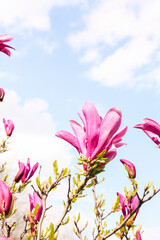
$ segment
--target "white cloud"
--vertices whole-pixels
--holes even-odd
[[[28,157],[30,157],[31,167],[37,162],[42,165],[41,178],[42,181],[50,175],[53,176],[52,164],[54,160],[58,160],[59,169],[67,167],[70,165],[72,158],[68,144],[61,140],[55,137],[56,125],[52,118],[51,114],[48,111],[48,104],[44,100],[40,99],[31,99],[26,101],[22,103],[20,98],[15,91],[10,91],[6,90],[5,98],[3,103],[1,103],[0,114],[0,130],[1,128],[0,142],[4,136],[5,138],[5,133],[3,124],[1,119],[5,118],[6,120],[10,119],[15,123],[15,128],[12,136],[10,140],[9,150],[1,155],[1,163],[5,162],[7,163],[5,172],[4,174],[8,173],[10,177],[9,178],[9,183],[16,174],[18,170],[18,159],[22,162],[26,163]],[[18,222],[17,227],[20,230],[17,230],[22,232],[23,226],[24,225],[22,220],[23,214],[27,213],[29,206],[28,194],[34,191],[28,186],[24,193],[18,196],[17,205],[18,211],[15,216]],[[64,195],[64,188],[66,188],[65,182],[64,184],[56,194],[54,194],[54,199],[63,199]],[[58,215],[58,212],[55,212],[56,216]],[[11,219],[11,223],[15,220]],[[32,180],[35,178],[33,176]],[[17,232],[14,233],[17,235]],[[2,172],[1,175],[2,178]]]
[[[94,60],[93,65],[88,72],[88,75],[92,80],[100,82],[105,85],[110,86],[116,86],[123,83],[134,86],[141,79],[140,86],[145,85],[145,80],[142,76],[143,70],[142,68],[148,66],[156,61],[160,63],[159,59],[160,37],[159,27],[160,17],[160,2],[156,0],[139,1],[127,0],[120,1],[116,0],[101,0],[103,1],[98,1],[92,6],[87,14],[83,16],[84,27],[80,31],[76,31],[69,36],[68,39],[69,44],[76,50],[80,51],[81,50],[86,51],[85,56],[79,60],[82,62],[87,62]],[[95,51],[101,61],[100,63],[95,61],[96,59],[90,53]],[[151,80],[151,86],[155,85]],[[100,46],[103,46],[103,52],[100,47]],[[159,84],[160,81],[155,81]]]
[[[72,157],[71,156],[68,145],[66,143],[55,137],[56,125],[52,118],[51,114],[48,111],[48,104],[44,100],[38,99],[34,99],[28,100],[22,104],[19,96],[13,91],[6,91],[5,99],[3,103],[1,104],[0,113],[1,118],[10,119],[14,122],[15,126],[12,138],[11,151],[2,154],[2,159],[6,159],[10,163],[15,163],[12,167],[17,169],[17,164],[18,160],[25,162],[30,156],[32,164],[37,161],[44,166],[44,171],[50,169],[51,169],[52,163],[56,158],[58,160],[62,168],[63,165],[67,167],[70,163]],[[3,129],[3,125],[1,122],[1,129]]]
[[[85,4],[85,0],[33,0],[35,1],[29,0],[16,0],[14,1],[6,0],[1,2],[0,15],[0,25],[5,27],[9,27],[10,31],[14,32],[15,31],[21,32],[22,30],[27,29],[35,29],[44,31],[45,30],[49,30],[51,26],[50,13],[53,7],[59,7],[73,5],[81,4]]]

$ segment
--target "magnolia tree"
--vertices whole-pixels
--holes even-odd
[[[124,188],[124,193],[116,192],[116,198],[111,207],[111,211],[108,213],[105,212],[105,201],[102,196],[98,197],[96,193],[96,189],[99,185],[97,175],[101,174],[105,169],[106,165],[116,157],[118,148],[124,145],[122,139],[127,130],[127,126],[118,132],[122,119],[122,114],[120,110],[116,108],[111,108],[102,119],[94,104],[87,100],[82,109],[82,114],[78,114],[84,126],[71,119],[70,122],[74,135],[66,131],[57,131],[56,136],[70,143],[78,152],[78,157],[77,164],[80,165],[75,175],[68,168],[59,170],[57,161],[53,161],[53,176],[49,176],[45,181],[41,182],[40,178],[41,172],[41,167],[38,162],[31,168],[29,158],[26,164],[19,161],[19,172],[15,172],[13,181],[9,183],[7,175],[0,179],[0,217],[1,225],[0,240],[9,239],[13,239],[13,233],[15,229],[19,227],[16,222],[12,221],[12,216],[21,210],[16,205],[16,199],[21,198],[28,184],[31,184],[31,179],[39,166],[39,172],[36,178],[36,186],[31,185],[33,189],[33,193],[29,194],[28,199],[30,204],[30,208],[23,218],[24,227],[17,239],[52,240],[56,240],[61,227],[69,222],[69,214],[72,210],[76,201],[85,196],[86,188],[92,188],[94,203],[95,225],[90,238],[94,240],[104,240],[114,235],[120,239],[131,239],[131,231],[133,240],[140,240],[143,238],[141,226],[136,226],[136,217],[139,213],[142,205],[152,199],[160,190],[160,188],[156,189],[153,184],[147,183],[140,197],[138,190],[139,186],[136,180],[136,169],[133,163],[125,159],[120,159],[125,168],[128,173],[128,177],[130,181],[130,189]],[[63,203],[63,212],[57,223],[52,222],[44,229],[41,227],[50,206],[47,206],[47,199],[50,193],[58,187],[65,178],[68,183],[67,195]],[[160,125],[151,119],[145,118],[142,123],[133,127],[141,129],[160,147],[160,142],[157,137],[160,137]],[[3,119],[4,126],[6,133],[6,137],[0,145],[0,152],[3,153],[7,150],[8,141],[11,136],[14,129],[14,123],[10,120]],[[79,227],[80,213],[74,217],[73,224],[74,224],[73,231],[78,239],[89,239],[84,234],[87,223],[81,228]],[[0,35],[0,51],[10,56],[11,54],[8,48],[12,48],[4,43],[13,39],[7,35]],[[116,224],[110,229],[108,229],[107,222],[110,215],[116,212],[120,212],[121,216],[117,218]],[[0,100],[2,103],[5,95],[3,88],[0,88]],[[5,164],[1,163],[0,173],[5,172]],[[12,222],[10,223],[10,217]]]

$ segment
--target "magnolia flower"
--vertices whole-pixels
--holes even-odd
[[[142,240],[141,235],[139,231],[137,231],[136,234],[136,240]]]
[[[5,93],[4,89],[0,88],[0,102],[2,102],[4,98]]]
[[[84,128],[77,122],[71,119],[70,122],[71,126],[75,135],[75,136],[70,133],[66,131],[58,131],[55,135],[61,138],[68,142],[76,148],[80,155],[82,155],[88,159],[92,160],[96,158],[103,150],[107,150],[103,157],[109,159],[109,161],[113,159],[116,155],[116,151],[118,147],[120,147],[125,144],[121,142],[122,138],[126,132],[127,128],[122,129],[119,133],[115,135],[119,128],[121,123],[122,116],[121,111],[116,108],[111,108],[106,114],[104,118],[100,116],[94,104],[88,101],[87,100],[82,109],[83,115],[78,114],[84,124]]]
[[[6,183],[1,180],[0,181],[0,212],[2,215],[5,211],[5,216],[9,217],[12,213],[14,206],[15,199],[13,197],[9,188],[6,184]]]
[[[10,50],[7,49],[10,48],[14,49],[14,48],[8,45],[4,44],[4,42],[7,42],[12,40],[13,38],[14,37],[4,34],[2,35],[0,35],[0,51],[3,52],[9,56],[11,56],[11,54]]]
[[[37,192],[33,192],[33,196],[29,194],[30,208],[30,213],[28,217],[28,219],[31,224],[31,233],[34,234],[35,230],[35,223],[36,225],[38,221],[39,222],[41,217],[43,208],[42,205],[42,201],[40,197],[37,197],[39,196],[35,193]],[[35,208],[37,205],[38,203],[38,210],[36,214],[34,215],[33,216],[33,212],[32,212]]]
[[[12,121],[13,120],[8,120],[7,123],[5,119],[3,119],[3,121],[6,133],[8,137],[11,136],[14,129],[14,125]]]
[[[120,159],[120,160],[122,163],[123,164],[127,167],[128,173],[130,178],[132,178],[132,179],[136,177],[136,170],[134,164],[129,161],[125,159]]]
[[[18,183],[20,180],[24,183],[28,182],[28,181],[34,174],[38,167],[39,163],[37,162],[33,167],[31,171],[29,170],[31,169],[30,164],[30,160],[28,157],[27,163],[26,167],[25,164],[19,161],[18,163],[19,165],[19,170],[14,180]],[[29,173],[30,171],[30,175]]]
[[[160,125],[158,123],[151,119],[147,118],[145,118],[144,120],[143,118],[142,124],[138,124],[134,126],[134,128],[138,128],[143,130],[152,140],[154,142],[159,146],[160,146],[160,140],[158,140],[157,136],[160,137]]]
[[[135,194],[133,198],[132,196],[131,202],[128,198],[128,197],[125,196],[125,197],[120,193],[118,191],[117,195],[119,196],[120,204],[122,208],[122,212],[125,219],[130,213],[132,211],[138,206],[139,202],[139,200],[136,194]],[[131,225],[135,219],[139,211],[139,209],[134,213],[136,214],[132,216],[134,217],[130,217],[132,218],[128,220],[126,224],[129,225]]]

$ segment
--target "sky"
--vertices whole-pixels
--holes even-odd
[[[160,182],[160,173],[159,150],[151,140],[141,131],[133,128],[135,124],[141,123],[143,118],[148,117],[160,123],[159,101],[160,97],[160,4],[159,0],[75,0],[4,0],[0,0],[0,33],[12,35],[14,39],[9,44],[15,48],[10,58],[4,54],[0,53],[0,87],[4,88],[6,92],[5,100],[0,109],[0,117],[13,120],[15,127],[9,152],[1,155],[1,159],[8,162],[8,169],[12,173],[18,170],[18,160],[25,162],[29,156],[31,160],[31,165],[38,161],[42,164],[44,176],[51,172],[52,162],[57,158],[60,168],[69,167],[74,172],[78,153],[70,145],[55,137],[55,132],[62,129],[72,132],[68,120],[73,119],[80,122],[77,113],[80,112],[86,100],[93,102],[102,117],[112,106],[121,109],[123,115],[121,128],[128,126],[128,130],[124,138],[127,145],[119,149],[116,158],[107,165],[104,175],[105,181],[99,187],[98,193],[103,193],[106,200],[106,209],[109,211],[117,192],[123,193],[124,185],[129,186],[127,175],[119,159],[124,158],[135,163],[140,194],[148,181],[153,181],[157,188]],[[136,224],[142,224],[144,232],[142,236],[144,240],[152,239],[156,240],[160,239],[159,213],[160,215],[159,196],[157,196],[142,207],[136,220]],[[89,190],[86,202],[82,200],[75,207],[75,212],[82,210],[83,219],[93,220],[92,209],[86,214],[85,209],[93,205],[93,198]],[[62,191],[52,196],[53,204],[53,215],[54,221],[58,215],[55,208],[61,209]],[[75,235],[68,237],[75,239]]]

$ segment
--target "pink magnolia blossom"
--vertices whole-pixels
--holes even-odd
[[[38,167],[39,163],[37,162],[33,167],[31,171],[29,170],[31,169],[30,164],[30,160],[28,157],[27,163],[26,167],[25,164],[19,161],[18,163],[19,165],[19,170],[14,180],[18,183],[20,180],[24,183],[28,182],[28,181],[34,174]]]
[[[128,197],[124,196],[120,193],[118,191],[117,195],[119,196],[120,204],[122,208],[122,212],[125,219],[130,213],[132,211],[138,206],[139,202],[139,200],[136,194],[134,196],[131,200],[131,203],[130,200],[129,201]],[[127,225],[131,225],[135,219],[139,211],[139,209],[135,212],[135,216],[132,218],[131,216],[132,220],[128,220],[127,223]],[[131,205],[131,210],[130,208]]]
[[[42,205],[42,201],[40,197],[35,193],[37,192],[33,192],[33,196],[29,194],[30,208],[30,216],[29,214],[28,219],[31,224],[31,232],[32,234],[35,230],[35,229],[34,225],[38,222],[39,222],[41,217],[43,208]],[[32,214],[33,209],[37,206],[35,205],[38,204],[38,210],[36,214],[35,215],[35,219]]]
[[[12,121],[13,120],[8,120],[7,123],[5,119],[3,119],[3,121],[6,133],[8,137],[11,136],[14,129],[14,125]]]
[[[121,159],[119,160],[123,163],[122,164],[126,165],[126,166],[128,170],[129,177],[133,179],[134,178],[136,177],[136,170],[134,164],[129,161],[125,159]]]
[[[139,231],[137,231],[136,234],[136,240],[142,240],[141,235]]]
[[[4,89],[0,88],[0,102],[2,102],[4,98],[5,93]]]
[[[160,125],[155,121],[151,119],[147,118],[145,118],[144,120],[143,118],[142,124],[138,124],[134,126],[134,128],[138,128],[143,130],[152,140],[154,142],[159,146],[160,146],[160,140],[158,140],[157,136],[160,137]]]
[[[88,101],[87,100],[82,109],[83,115],[78,114],[81,119],[83,123],[84,127],[83,127],[77,122],[71,119],[70,122],[71,126],[75,135],[75,136],[70,133],[66,131],[58,131],[55,135],[61,138],[68,142],[76,148],[78,152],[87,158],[91,160],[95,159],[103,150],[106,150],[104,157],[109,159],[110,162],[116,155],[117,148],[125,144],[121,142],[122,138],[126,132],[127,128],[122,129],[119,133],[115,135],[119,128],[121,123],[122,116],[121,111],[116,108],[111,108],[106,114],[104,118],[100,116],[94,104]]]
[[[11,56],[11,54],[10,50],[7,49],[9,48],[14,49],[14,48],[10,46],[5,44],[5,42],[11,41],[13,38],[13,37],[6,34],[0,34],[0,51],[3,52],[9,56]]]
[[[14,48],[10,46],[5,44],[5,42],[11,41],[13,38],[14,37],[5,34],[1,35],[3,34],[0,34],[0,51],[3,52],[9,56],[11,56],[11,54],[10,50],[7,49],[9,48],[14,49]]]
[[[4,205],[4,209],[6,217],[8,214],[9,216],[12,210],[13,204],[12,206],[13,200],[13,198],[11,192],[9,188],[6,184],[6,183],[1,180],[0,181],[0,213],[3,214],[3,203]]]
[[[6,239],[10,240],[14,240],[10,237],[8,237],[2,236],[1,238],[0,236],[0,240],[8,240]]]

